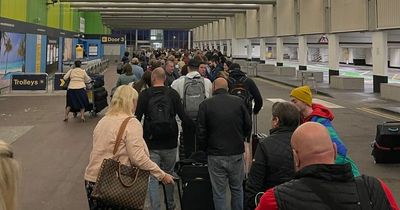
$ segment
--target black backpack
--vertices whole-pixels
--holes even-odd
[[[248,110],[250,114],[252,110],[252,103],[253,97],[249,91],[247,89],[245,85],[245,81],[246,82],[248,78],[245,76],[243,76],[238,79],[238,80],[232,77],[229,77],[229,82],[231,85],[231,87],[229,91],[230,94],[233,95],[240,97],[244,102]]]
[[[149,101],[148,106],[149,111],[146,117],[150,132],[149,140],[156,138],[164,138],[170,136],[172,129],[172,123],[175,119],[173,115],[173,107],[172,102],[168,94],[168,89],[164,90],[150,90],[151,94]]]

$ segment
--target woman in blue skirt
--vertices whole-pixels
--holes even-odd
[[[67,91],[66,103],[65,116],[64,121],[68,121],[68,116],[69,112],[80,112],[81,121],[85,123],[85,119],[84,115],[85,109],[89,106],[89,102],[87,94],[85,89],[87,85],[84,83],[89,83],[91,80],[87,74],[85,70],[81,69],[81,61],[75,61],[75,68],[68,71],[64,77],[64,80],[70,79]]]

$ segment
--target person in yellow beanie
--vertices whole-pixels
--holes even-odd
[[[332,141],[336,144],[337,148],[337,154],[336,163],[341,164],[350,163],[352,167],[353,175],[356,176],[360,176],[360,173],[356,165],[352,159],[347,155],[347,148],[338,135],[331,122],[334,118],[333,113],[326,107],[320,104],[312,103],[312,94],[311,90],[309,86],[302,86],[293,89],[290,94],[292,103],[294,103],[297,107],[301,113],[302,117],[302,123],[307,122],[317,122],[325,126],[328,130]]]

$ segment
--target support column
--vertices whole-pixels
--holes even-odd
[[[299,43],[298,50],[299,68],[299,70],[307,70],[307,53],[308,49],[307,42],[307,37],[305,36],[299,36],[298,39],[298,45]]]
[[[135,51],[138,51],[138,31],[136,28],[135,35]]]
[[[276,53],[277,53],[276,58],[277,64],[275,65],[279,66],[283,66],[283,38],[279,37],[277,37],[276,40]]]
[[[203,51],[204,50],[203,43],[204,42],[200,42],[199,45],[200,45],[200,49]]]
[[[329,61],[329,84],[331,79],[331,76],[334,76],[339,75],[339,49],[340,51],[339,42],[339,36],[335,34],[328,34],[328,43]]]
[[[231,44],[231,40],[228,40],[226,41],[227,45],[227,51],[226,54],[228,58],[229,56],[229,59],[232,55]]]
[[[214,44],[213,47],[214,49],[218,49],[217,45],[217,41],[214,41],[213,44]]]
[[[372,32],[372,47],[373,69],[373,89],[374,93],[379,93],[380,91],[380,84],[383,83],[388,83],[388,49],[387,40],[388,38],[387,31],[380,31],[376,32]]]
[[[224,50],[224,45],[222,40],[219,41],[219,47],[220,45],[219,49],[220,51],[223,55],[227,55],[226,54]]]
[[[189,29],[188,34],[188,49],[190,50],[192,48],[191,43],[191,32]]]
[[[265,63],[266,57],[265,59],[266,55],[266,39],[262,38],[260,38],[260,63]]]
[[[232,58],[235,58],[235,54],[236,56],[238,51],[238,46],[237,39],[232,39],[232,43],[231,47],[232,53]]]
[[[251,61],[252,59],[252,52],[253,48],[251,42],[251,40],[249,39],[246,40],[247,44],[247,61]]]
[[[208,48],[209,50],[213,50],[213,48],[212,41],[209,41],[208,44]]]

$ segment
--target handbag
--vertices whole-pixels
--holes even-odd
[[[126,209],[143,209],[146,197],[150,172],[148,171],[142,170],[137,167],[129,166],[121,164],[118,160],[114,160],[113,158],[103,160],[91,197],[98,202],[100,202],[102,206]],[[127,124],[132,117],[128,117],[123,122],[119,130],[113,152],[113,156],[117,152],[122,136]]]
[[[61,89],[63,90],[67,90],[69,85],[70,81],[71,74],[73,69],[71,69],[70,75],[67,79],[63,79],[64,81],[64,83],[62,84],[60,84]]]
[[[61,85],[60,84],[61,89],[66,90],[67,90],[70,82],[70,78],[67,79],[63,81],[65,82]]]

